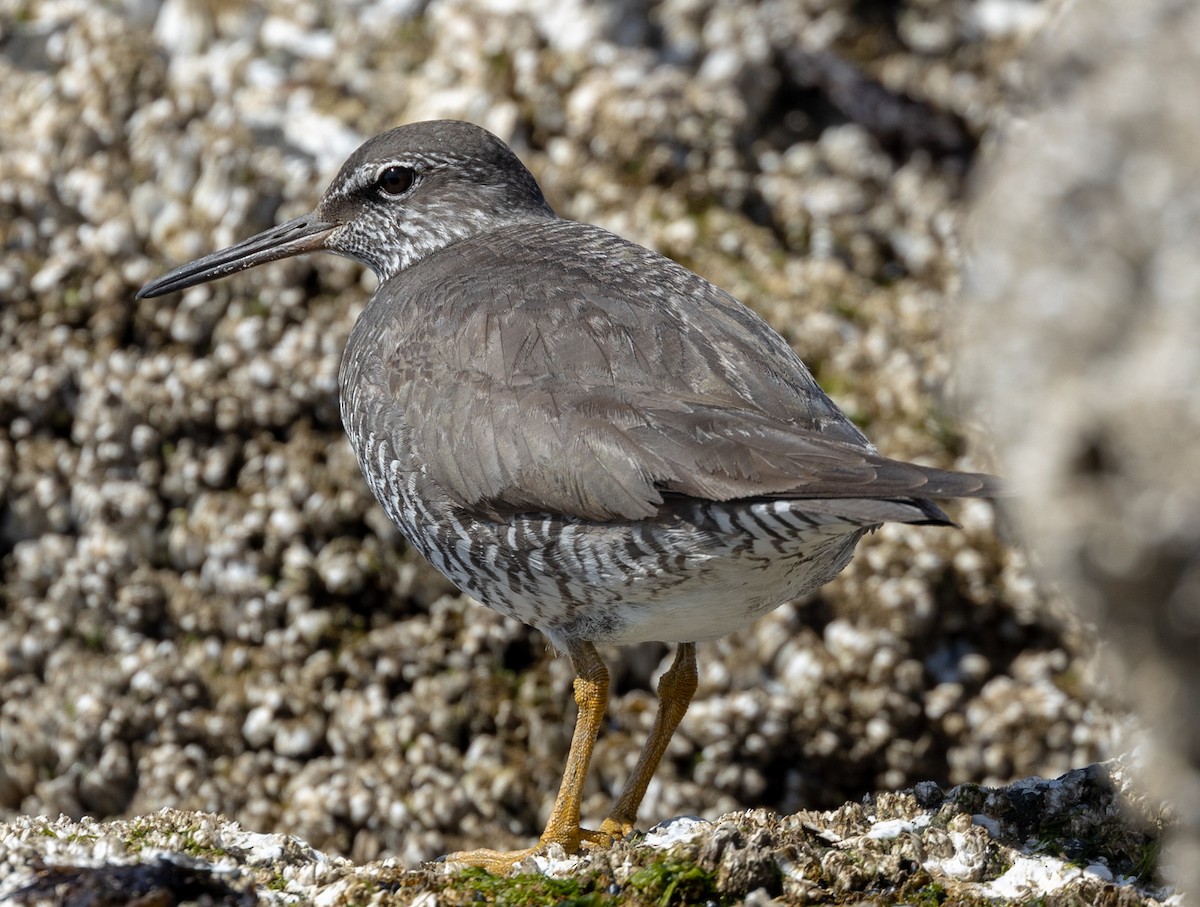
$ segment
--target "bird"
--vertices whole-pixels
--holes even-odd
[[[379,284],[350,332],[339,372],[340,415],[366,483],[406,541],[458,587],[494,610],[538,629],[572,662],[578,713],[562,780],[545,828],[533,847],[512,851],[481,849],[450,854],[446,860],[502,872],[559,844],[568,854],[605,846],[633,833],[643,795],[698,686],[696,644],[720,638],[827,583],[846,566],[863,534],[886,522],[953,526],[934,499],[996,496],[1002,484],[991,475],[944,470],[883,457],[819,386],[794,349],[760,317],[722,289],[666,257],[593,225],[558,217],[534,177],[504,141],[481,127],[453,119],[401,125],[366,141],[348,158],[312,212],[177,268],[140,288],[137,298],[160,296],[285,257],[323,250],[354,259],[375,271]],[[609,814],[596,830],[581,827],[581,793],[608,702],[609,674],[596,646],[676,643],[674,659],[657,684],[658,707],[648,739]]]

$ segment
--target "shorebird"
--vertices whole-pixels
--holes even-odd
[[[557,217],[532,175],[504,142],[482,128],[458,121],[432,121],[399,127],[368,140],[347,160],[313,212],[178,268],[140,289],[138,298],[158,296],[291,255],[328,250],[372,267],[380,283],[349,337],[339,376],[341,415],[364,477],[407,541],[459,587],[489,607],[540,630],[573,661],[578,717],[559,793],[538,844],[518,852],[479,850],[449,855],[447,859],[501,870],[556,843],[572,853],[631,833],[646,788],[697,687],[695,643],[721,637],[829,581],[846,566],[861,536],[882,523],[949,524],[932,499],[994,494],[998,481],[987,475],[947,471],[885,458],[823,392],[795,352],[762,319],[723,290],[657,253],[594,226]],[[595,831],[580,828],[581,791],[608,698],[608,673],[596,645],[677,642],[676,656],[658,685],[659,709],[641,756],[606,820]]]

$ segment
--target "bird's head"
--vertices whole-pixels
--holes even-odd
[[[330,251],[365,263],[384,281],[427,256],[459,240],[511,224],[555,217],[535,180],[509,147],[485,129],[464,122],[443,120],[401,126],[368,140],[350,156],[322,197],[314,211],[180,267],[147,284],[137,293],[138,298],[154,297],[222,277],[267,262],[315,251]]]

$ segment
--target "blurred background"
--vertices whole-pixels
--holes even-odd
[[[1020,61],[1053,7],[1023,0],[546,2],[230,0],[0,0],[0,814],[134,815],[169,806],[223,812],[252,830],[287,832],[360,860],[393,855],[410,864],[460,847],[525,843],[540,832],[560,777],[574,715],[570,667],[535,633],[465,599],[405,546],[368,493],[338,422],[336,375],[344,340],[375,283],[358,265],[326,256],[282,262],[164,299],[134,301],[136,288],[165,269],[309,210],[346,155],[367,137],[399,123],[439,117],[465,118],[497,132],[527,162],[560,215],[596,223],[678,259],[760,311],[795,347],[830,393],[886,454],[946,467],[995,470],[983,410],[955,406],[954,353],[967,189],[996,132],[1029,97]],[[1094,636],[1032,579],[1025,555],[987,502],[964,502],[951,512],[962,529],[885,528],[864,541],[847,572],[812,599],[785,606],[739,635],[700,648],[700,690],[640,811],[643,828],[680,813],[713,816],[738,807],[832,808],[871,791],[1056,775],[1119,751],[1126,710],[1101,690]],[[672,654],[663,645],[603,652],[614,672],[613,703],[590,776],[584,819],[601,819],[632,765],[654,713],[653,685]]]

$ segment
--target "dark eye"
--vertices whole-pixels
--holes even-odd
[[[413,168],[397,165],[391,165],[380,171],[376,181],[376,186],[383,194],[391,196],[399,196],[408,190],[414,182],[415,174]]]

